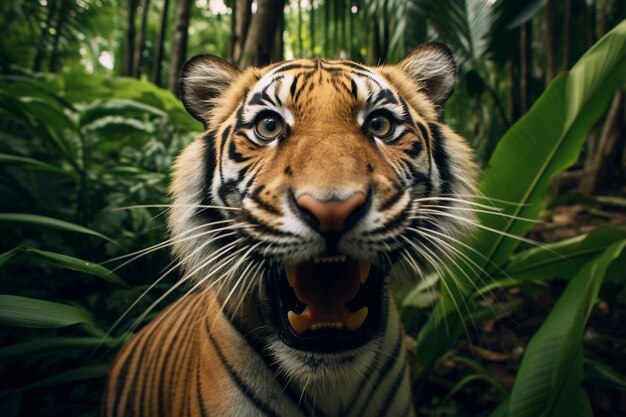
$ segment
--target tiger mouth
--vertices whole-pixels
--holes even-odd
[[[316,256],[312,260],[293,265],[288,265],[274,278],[279,280],[276,286],[275,321],[279,331],[279,335],[285,343],[295,348],[312,351],[338,351],[352,349],[362,345],[371,339],[379,324],[383,294],[382,287],[382,270],[368,262],[343,255],[336,256]]]

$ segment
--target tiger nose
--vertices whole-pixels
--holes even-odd
[[[343,200],[320,200],[315,198],[308,194],[302,195],[296,199],[296,204],[306,222],[313,228],[322,232],[332,232],[341,231],[348,227],[346,220],[352,215],[351,219],[356,220],[360,208],[363,207],[366,201],[366,195],[362,192],[358,192]]]

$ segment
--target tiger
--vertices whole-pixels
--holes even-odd
[[[174,163],[170,192],[172,196],[168,224],[174,255],[183,272],[179,285],[187,285],[188,292],[138,332],[116,357],[109,372],[103,406],[104,417],[259,416],[273,417],[336,416],[415,416],[405,335],[389,286],[408,278],[414,282],[448,255],[453,242],[467,238],[473,226],[471,199],[476,194],[477,168],[470,145],[442,121],[442,106],[455,89],[457,68],[451,50],[441,43],[429,42],[417,47],[396,65],[369,66],[348,60],[300,59],[240,70],[214,55],[199,55],[186,62],[180,76],[180,95],[187,112],[204,125],[203,133],[183,150]]]

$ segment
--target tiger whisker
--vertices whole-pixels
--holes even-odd
[[[448,217],[453,218],[461,221],[465,223],[494,233],[503,236],[511,238],[536,246],[538,246],[551,251],[548,247],[534,240],[515,235],[492,228],[481,224],[472,220],[459,216],[454,215],[450,213],[444,212],[437,210],[427,209],[422,212]],[[412,216],[411,218],[416,218]]]
[[[451,211],[469,211],[475,213],[483,213],[511,219],[533,223],[541,223],[540,220],[525,218],[517,216],[507,214],[496,211],[477,209],[470,207],[451,207],[436,205],[421,205],[416,209],[419,211],[424,208],[429,209],[433,208],[436,209],[448,209]]]
[[[456,202],[468,205],[479,207],[487,210],[496,211],[501,211],[505,210],[504,208],[492,206],[484,204],[479,203],[472,200],[468,200],[464,199],[451,197],[433,196],[423,197],[416,198],[412,201],[419,203],[423,202],[440,201],[445,201]]]
[[[101,262],[100,265],[104,265],[110,263],[138,255],[143,255],[162,248],[169,246],[178,242],[176,239],[180,237],[191,233],[199,229],[222,223],[234,222],[234,220],[222,220],[224,221],[215,222],[204,224],[199,225],[175,237],[166,240],[151,246],[139,250],[128,254],[123,255]],[[204,234],[198,234],[190,237],[189,239],[194,238],[200,237]],[[117,269],[118,269],[122,266],[118,266]]]
[[[229,250],[245,238],[240,238],[224,246],[221,250],[216,252],[213,257],[206,261],[189,273],[187,274],[163,294],[144,311],[134,322],[129,331],[133,332],[136,328],[154,308],[176,289],[186,282],[193,278],[194,275],[213,261],[216,257]],[[205,277],[204,279],[200,280],[184,295],[180,298],[184,298],[207,281]],[[227,259],[233,259],[238,253],[242,252],[245,248],[241,248],[241,249],[227,256]],[[207,277],[212,277],[214,273],[220,270],[224,266],[224,262],[215,270]],[[220,281],[218,280],[210,284],[209,288]]]
[[[128,260],[111,270],[116,271],[127,265],[132,262],[148,254],[156,251],[168,246],[172,246],[192,239],[196,239],[205,236],[209,236],[215,233],[225,231],[242,229],[252,227],[244,224],[238,225],[237,224],[209,230],[198,234],[180,239],[176,236],[173,241],[163,245],[159,247],[153,248],[142,253]]]
[[[493,265],[497,270],[505,276],[509,277],[508,273],[501,268],[501,267],[491,260],[486,257],[486,256],[469,245],[465,243],[460,240],[441,232],[431,229],[424,229],[429,232],[437,235],[444,239],[448,239],[454,243],[458,244],[471,251],[479,256],[489,264]],[[479,265],[474,261],[466,254],[451,245],[449,246],[454,249],[456,253],[464,258],[469,261],[481,271],[481,274],[478,274],[477,277],[481,282],[485,281],[481,278],[482,274],[486,274],[489,279],[494,283],[498,282],[487,270]],[[421,231],[424,228],[418,227]]]
[[[425,231],[419,231],[410,227],[409,230],[413,230],[423,237],[431,241],[431,242],[440,244],[445,246],[454,254],[458,256],[461,261],[465,259],[459,256],[463,253],[451,245],[440,238],[436,237]],[[478,291],[479,288],[474,281],[465,270],[465,269],[461,267],[454,257],[447,251],[441,251],[463,274],[467,279],[470,284]],[[474,267],[466,261],[464,263],[470,268],[472,273],[476,274],[477,278],[480,274],[478,274],[485,271],[477,265]],[[469,259],[472,263],[471,259]]]
[[[183,262],[196,254],[214,241],[234,234],[237,232],[232,232],[217,236],[205,242],[184,258],[177,262],[153,282],[147,289],[143,291],[123,313],[109,329],[103,337],[103,340],[107,338],[112,332],[139,302],[160,282],[173,271],[180,266]]]
[[[496,198],[487,196],[481,193],[479,194],[440,194],[440,196],[453,198],[458,197],[472,199],[480,199],[485,200],[491,203],[494,202],[507,205],[513,206],[528,207],[532,205],[527,203],[522,203],[518,201],[513,201]]]
[[[145,205],[135,205],[119,207],[112,209],[112,211],[129,210],[133,209],[146,208],[164,208],[183,207],[187,207],[207,209],[215,209],[231,211],[241,211],[242,208],[223,206],[210,205],[194,204],[147,204]]]
[[[413,242],[405,236],[401,236],[410,246],[414,248],[417,254],[427,260],[430,264],[437,272],[441,276],[445,275],[439,266],[439,265],[443,265],[449,273],[449,275],[456,283],[457,279],[454,274],[441,260],[434,252],[419,242]],[[453,304],[458,313],[462,317],[463,315],[461,309],[455,296],[445,279],[441,279],[440,281],[448,293]],[[463,300],[467,312],[470,313],[470,310],[466,300]],[[466,332],[469,336],[469,332],[463,320],[463,326]],[[416,246],[418,243],[420,247]]]

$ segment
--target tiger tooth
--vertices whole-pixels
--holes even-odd
[[[292,265],[285,268],[285,271],[289,285],[294,289],[295,285],[297,277],[297,267],[296,265]]]
[[[343,324],[348,331],[354,331],[358,329],[362,326],[366,319],[368,314],[368,307],[362,307],[361,309],[353,313],[343,320]]]
[[[302,334],[309,330],[316,330],[315,325],[310,325],[310,319],[303,317],[292,311],[288,311],[287,317],[290,324],[293,330],[298,334]]]
[[[371,266],[372,265],[368,262],[361,260],[359,260],[359,266],[358,264],[359,270],[359,275],[360,283],[363,284],[367,281],[369,274]]]

